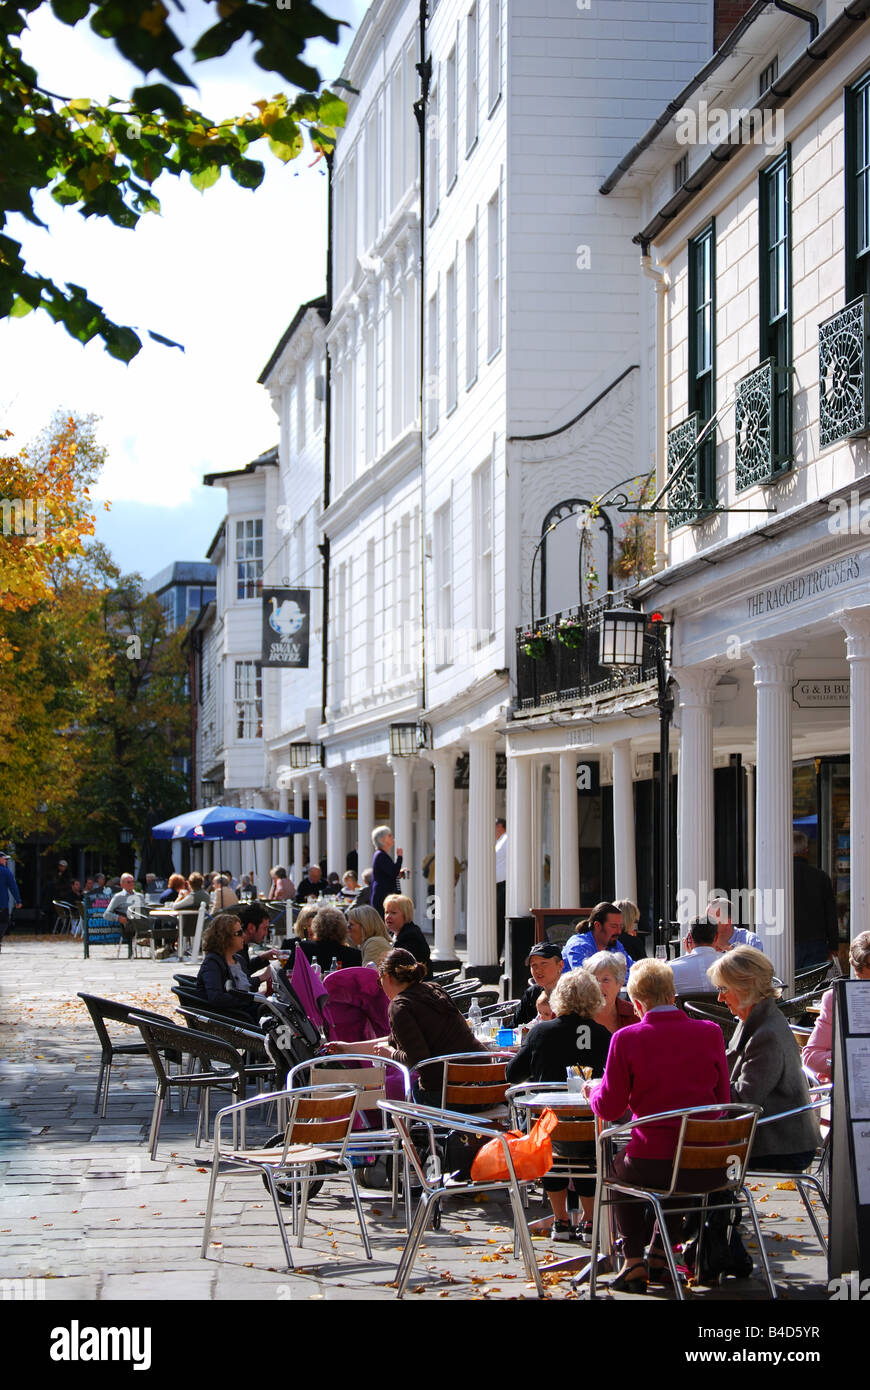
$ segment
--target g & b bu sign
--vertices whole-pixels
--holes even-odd
[[[263,628],[262,667],[307,668],[309,663],[310,599],[309,589],[267,589],[263,587]]]

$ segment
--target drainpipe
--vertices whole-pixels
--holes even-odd
[[[424,458],[426,435],[425,351],[426,347],[425,322],[425,214],[427,112],[432,73],[432,59],[426,52],[426,33],[428,14],[427,0],[420,0],[418,21],[419,41],[419,62],[415,65],[420,81],[420,94],[413,107],[419,134],[419,319],[418,345],[420,370],[419,384],[421,460],[420,521],[420,543],[419,554],[420,576],[420,643],[421,673],[420,706],[425,711],[427,696],[426,667],[427,658],[425,624],[426,608],[426,499]]]
[[[649,242],[642,245],[641,267],[645,276],[656,285],[656,321],[655,332],[656,354],[655,390],[656,438],[655,449],[656,493],[660,493],[666,482],[664,385],[665,379],[665,297],[670,285],[669,276],[659,267],[653,265],[649,253]],[[667,562],[665,543],[665,518],[663,514],[655,513],[655,570],[665,569]]]
[[[815,14],[799,7],[785,0],[773,0],[774,6],[779,10],[809,23],[811,28],[810,39],[811,44],[819,36],[820,26],[818,18]]]
[[[325,724],[328,699],[328,635],[329,613],[329,537],[324,535],[324,542],[317,547],[322,558],[321,671],[321,722]],[[331,356],[328,344],[325,352],[324,453],[323,508],[327,509],[331,500],[331,455],[332,433],[331,376]],[[328,180],[326,297],[327,324],[331,318],[333,294],[334,209],[333,202],[333,151],[326,153]]]

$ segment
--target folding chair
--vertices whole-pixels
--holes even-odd
[[[252,1106],[278,1100],[280,1095],[259,1096],[222,1109],[215,1120],[214,1152],[200,1257],[206,1257],[211,1229],[216,1185],[222,1164],[234,1164],[238,1173],[253,1168],[263,1175],[271,1196],[289,1270],[294,1266],[278,1193],[278,1184],[284,1189],[290,1184],[293,1194],[293,1224],[298,1246],[302,1247],[307,1211],[309,1186],[317,1165],[327,1163],[337,1170],[318,1174],[319,1181],[349,1180],[366,1257],[371,1260],[372,1254],[353,1167],[346,1153],[360,1094],[358,1088],[338,1085],[302,1088],[292,1093],[281,1093],[290,1108],[282,1146],[270,1148],[221,1147],[221,1130],[224,1119],[231,1115],[234,1121]],[[301,1187],[301,1204],[296,1202]]]
[[[513,1165],[506,1136],[489,1123],[458,1113],[415,1104],[380,1101],[378,1106],[389,1115],[401,1135],[407,1159],[421,1188],[421,1195],[396,1273],[397,1297],[401,1299],[406,1292],[418,1250],[428,1227],[445,1197],[465,1193],[492,1191],[508,1192],[511,1204],[515,1227],[528,1276],[534,1283],[539,1297],[544,1297],[544,1286],[535,1257],[530,1234],[524,1215],[520,1188]],[[425,1126],[433,1151],[436,1131],[460,1133],[498,1140],[503,1146],[508,1179],[488,1182],[459,1181],[434,1174],[427,1157],[421,1155],[410,1131],[414,1124]]]

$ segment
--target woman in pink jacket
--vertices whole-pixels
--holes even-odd
[[[731,1101],[730,1082],[722,1031],[716,1023],[692,1020],[676,1007],[673,972],[665,962],[645,958],[633,965],[627,990],[641,1022],[621,1029],[612,1035],[604,1078],[588,1092],[594,1113],[614,1124],[628,1111],[635,1117]],[[627,1148],[614,1158],[613,1172],[630,1183],[660,1187],[669,1184],[680,1121],[670,1120],[634,1129]],[[616,1219],[624,1244],[625,1264],[609,1287],[635,1293],[646,1292],[647,1278],[667,1278],[667,1268],[662,1249],[651,1248],[648,1271],[644,1265],[644,1252],[651,1236],[652,1212],[648,1204],[630,1200],[615,1206]],[[697,1192],[719,1186],[722,1174],[700,1171]]]
[[[833,990],[828,989],[822,997],[820,1015],[802,1053],[802,1061],[824,1084],[831,1080],[832,1032],[833,1016]],[[858,980],[870,980],[870,932],[862,932],[852,942],[850,948],[850,962]]]

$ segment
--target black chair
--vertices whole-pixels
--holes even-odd
[[[820,996],[819,990],[816,989],[796,996],[790,999],[777,1001],[780,1012],[791,1022],[795,1022],[806,1013],[808,1005],[817,1003]]]
[[[683,994],[676,994],[675,999],[676,1006],[684,1010],[687,1003],[695,1004],[705,1007],[710,1004],[716,1004],[718,991],[714,988],[709,989],[711,990],[701,991],[687,992]]]
[[[105,1021],[117,1022],[130,1027],[136,1027],[130,1016],[134,1013],[152,1020],[167,1021],[164,1016],[145,1011],[129,1005],[80,992],[78,996],[84,1003],[90,1015],[101,1046],[101,1060],[94,1107],[95,1113],[99,1106],[102,1093],[101,1118],[105,1118],[111,1070],[115,1056],[148,1056],[148,1049],[144,1042],[128,1043],[115,1043],[110,1036]],[[178,1051],[170,1050],[166,1059],[180,1063],[182,1057]]]
[[[246,1090],[244,1057],[235,1047],[212,1036],[134,1011],[130,1015],[130,1021],[138,1026],[155,1069],[157,1087],[149,1140],[151,1158],[155,1161],[165,1102],[173,1086],[199,1089],[200,1095],[199,1113],[195,1144],[199,1146],[204,1128],[208,1130],[208,1107],[210,1090],[217,1088],[231,1089],[234,1102],[245,1100]],[[201,1070],[169,1075],[163,1063],[163,1053],[168,1049],[189,1056],[200,1063]],[[226,1070],[213,1071],[213,1062],[222,1065]]]
[[[279,1090],[282,1082],[265,1046],[265,1037],[263,1033],[238,1026],[229,1020],[207,1012],[195,1012],[183,1007],[178,1009],[190,1029],[211,1035],[232,1046],[246,1057],[245,1070],[246,1081],[254,1082],[265,1077],[269,1083],[266,1089]]]
[[[739,1020],[733,1016],[727,1008],[712,1002],[704,1005],[687,1003],[684,1010],[687,1016],[692,1018],[715,1022],[721,1027],[726,1045],[730,1040],[736,1030]]]
[[[826,981],[831,965],[831,961],[828,960],[804,972],[795,975],[794,988],[795,997],[819,990]]]

